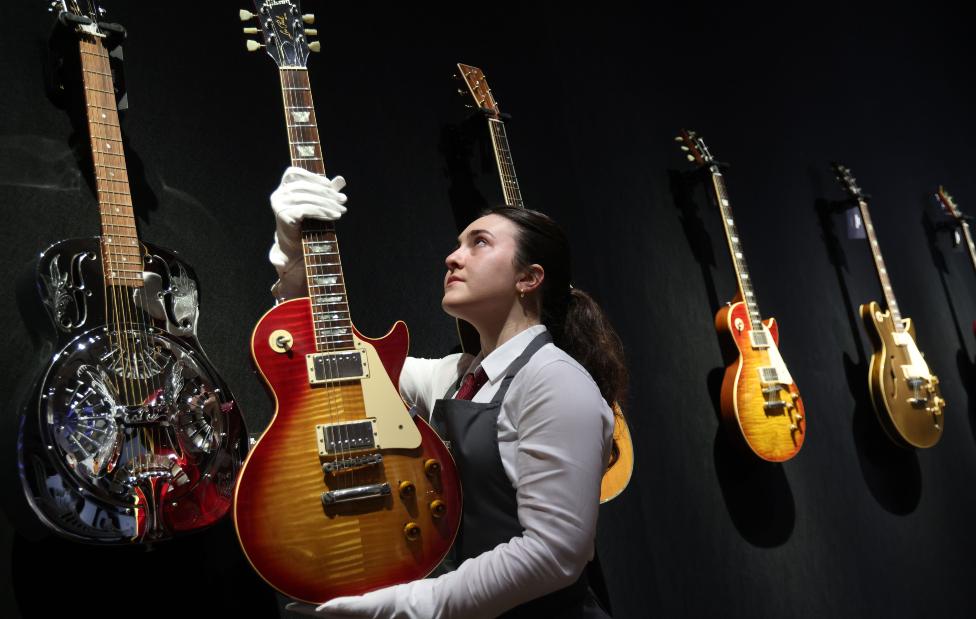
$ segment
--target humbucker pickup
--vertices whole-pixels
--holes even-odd
[[[373,420],[365,420],[346,423],[316,425],[316,432],[319,451],[319,456],[333,456],[350,452],[375,448]]]
[[[367,357],[363,350],[345,350],[340,352],[315,353],[306,355],[307,368],[310,385],[319,385],[348,380],[357,380],[369,377],[369,371]]]
[[[770,367],[760,367],[759,370],[760,378],[761,382],[766,383],[776,383],[781,382],[777,371],[775,367],[768,366]]]
[[[754,329],[749,332],[751,346],[756,349],[763,349],[769,347],[769,342],[767,336],[767,332],[764,330],[756,330]]]

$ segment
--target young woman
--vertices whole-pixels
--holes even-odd
[[[447,256],[442,306],[447,313],[470,322],[479,332],[482,352],[476,357],[462,353],[435,360],[407,358],[399,385],[404,400],[420,410],[450,445],[460,471],[464,495],[462,524],[453,552],[458,568],[437,577],[382,589],[360,596],[337,598],[317,607],[295,605],[294,609],[326,617],[424,618],[528,617],[607,618],[587,584],[584,569],[593,556],[600,487],[612,440],[613,415],[606,401],[619,398],[627,379],[619,341],[595,301],[570,285],[570,255],[566,237],[550,218],[530,210],[498,207],[472,222],[457,239],[457,248]],[[276,241],[269,255],[281,278],[272,290],[280,300],[306,294],[299,224],[304,217],[335,220],[345,212],[344,179],[320,177],[297,168],[289,168],[271,199],[277,222]]]

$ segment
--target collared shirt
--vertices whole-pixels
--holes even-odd
[[[514,377],[498,414],[497,434],[502,465],[515,490],[523,534],[461,564],[457,570],[434,579],[416,581],[395,587],[395,616],[415,618],[492,617],[518,605],[573,584],[592,557],[601,481],[612,440],[613,414],[589,374],[566,353],[551,343],[544,345]],[[509,366],[545,327],[540,324],[523,331],[483,358],[460,354],[434,360],[408,358],[401,373],[400,390],[404,399],[428,418],[434,404],[465,373],[483,366],[489,379],[471,401],[490,402]],[[477,480],[462,480],[469,485]]]

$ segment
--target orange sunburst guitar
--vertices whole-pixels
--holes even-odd
[[[364,338],[352,324],[333,223],[307,222],[301,227],[309,297],[281,303],[262,317],[252,335],[252,356],[277,402],[275,417],[244,463],[235,494],[234,519],[242,549],[253,566],[266,581],[289,597],[315,603],[343,595],[352,595],[426,576],[441,561],[454,541],[461,515],[461,492],[455,465],[446,447],[427,423],[407,411],[396,388],[407,351],[408,333],[400,321],[381,339]],[[258,19],[268,50],[279,66],[292,164],[322,175],[325,171],[305,62],[310,48],[297,2],[270,0],[256,2]]]
[[[721,337],[727,364],[721,390],[721,412],[728,428],[736,435],[743,437],[748,447],[759,457],[767,461],[782,462],[795,456],[802,446],[806,432],[805,410],[799,391],[778,350],[779,339],[778,326],[774,319],[762,320],[751,278],[746,266],[741,241],[733,219],[722,172],[701,137],[690,131],[683,130],[677,139],[689,160],[706,170],[709,174],[716,203],[719,207],[738,283],[738,292],[733,300],[716,314],[715,325]]]
[[[482,70],[476,67],[459,63],[458,69],[479,109],[486,114],[506,206],[525,208],[518,182],[501,112],[488,85]],[[634,449],[628,425],[618,402],[613,402],[614,423],[613,440],[610,459],[601,481],[600,502],[605,503],[617,497],[627,486],[632,476],[634,463]],[[480,345],[476,332],[467,322],[459,321],[458,328],[463,348],[468,352],[477,352]]]

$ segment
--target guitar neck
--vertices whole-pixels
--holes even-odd
[[[961,223],[961,227],[967,246],[970,258],[975,271],[976,269],[976,245],[973,240],[972,233],[968,221],[963,220]]]
[[[518,182],[503,120],[495,118],[489,118],[489,125],[493,148],[499,173],[500,180],[506,205],[519,208],[525,208]]]
[[[101,37],[83,32],[78,38],[89,132],[94,165],[97,197],[99,203],[104,276],[107,285],[143,287],[142,255],[136,227],[127,173],[113,82],[108,53]]]
[[[730,203],[722,174],[716,165],[709,167],[716,200],[721,212],[723,224],[730,250],[740,293],[743,300],[747,307],[752,328],[756,330],[762,330],[761,315],[755,293],[752,284],[752,279],[747,267],[741,243],[741,238],[737,230],[731,211]]]
[[[868,238],[876,268],[883,291],[896,331],[902,331],[903,327],[900,313],[890,281],[873,225],[867,203],[864,199],[858,198],[858,204]]]
[[[334,223],[321,221],[303,221],[302,226],[302,241],[305,267],[317,350],[321,352],[354,349],[354,344],[348,300]],[[292,165],[325,176],[325,168],[307,71],[303,68],[283,68],[279,69]]]

